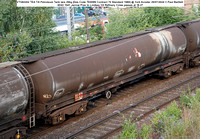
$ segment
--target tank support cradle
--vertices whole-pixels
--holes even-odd
[[[65,115],[68,114],[66,115],[70,115],[74,113],[77,114],[75,115],[81,114],[86,111],[86,107],[88,103],[88,100],[84,100],[86,101],[81,101],[73,104],[69,106],[67,106],[58,110],[57,110],[51,114],[50,113],[49,118],[47,118],[45,122],[51,124],[55,125],[56,124],[63,123],[61,122],[65,121]]]
[[[163,69],[159,71],[159,76],[161,76],[167,78],[171,76],[173,72],[174,73],[179,73],[183,71],[184,63],[179,63],[174,65],[173,65]]]

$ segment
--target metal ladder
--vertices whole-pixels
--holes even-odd
[[[29,127],[31,128],[35,126],[35,91],[33,81],[28,71],[20,64],[19,64],[15,67],[21,71],[25,78],[24,78],[26,81],[28,86],[29,92],[29,111],[28,109],[29,117]]]

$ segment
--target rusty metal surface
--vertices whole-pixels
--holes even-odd
[[[112,41],[108,43],[102,44],[97,47],[92,47],[85,49],[81,49],[81,50],[46,58],[46,59],[39,60],[33,63],[28,63],[23,65],[29,70],[30,74],[34,74],[32,77],[35,85],[36,91],[36,103],[46,103],[59,98],[67,94],[81,91],[103,82],[114,79],[126,74],[139,70],[143,68],[170,58],[172,58],[181,55],[184,51],[186,47],[186,40],[184,35],[181,30],[176,27],[168,28],[159,32],[147,34],[139,35],[135,37],[130,37],[123,39]]]
[[[184,24],[183,22],[184,27],[181,27],[184,32],[187,39],[187,51],[192,52],[196,50],[196,49],[200,49],[200,21],[197,20],[197,21],[190,23],[186,23]]]
[[[13,115],[13,114],[22,112],[25,108],[28,102],[28,89],[25,81],[21,73],[14,68],[12,67],[7,67],[9,68],[0,69],[0,120],[4,119],[5,117],[8,118],[8,116]]]
[[[161,31],[160,32],[161,34],[165,36],[167,45],[164,49],[163,52],[165,56],[164,60],[165,59],[174,58],[174,57],[182,55],[185,51],[186,47],[186,38],[184,34],[180,29],[176,27],[174,27]]]

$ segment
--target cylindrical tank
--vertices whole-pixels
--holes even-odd
[[[185,33],[187,40],[187,51],[192,52],[198,49],[200,49],[200,20],[196,20],[192,21],[186,22],[181,23],[181,24],[185,25],[181,27],[182,29]]]
[[[55,99],[59,98],[64,95],[80,91],[84,89],[89,88],[93,86],[113,79],[138,70],[140,69],[165,60],[171,58],[181,55],[185,51],[186,47],[186,39],[183,32],[179,28],[175,27],[171,27],[157,32],[143,34],[110,42],[102,44],[97,46],[79,50],[64,54],[54,56],[42,59],[32,63],[23,64],[32,76],[34,82],[36,94],[36,102],[41,103],[45,103]]]
[[[0,69],[0,120],[4,119],[5,117],[9,118],[8,117],[13,114],[22,112],[26,108],[28,101],[28,96],[29,96],[28,92],[28,88],[23,76],[18,70],[12,67],[6,67],[8,68],[4,68]]]

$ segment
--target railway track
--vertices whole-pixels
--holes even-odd
[[[181,89],[184,85],[188,86],[190,82],[194,82],[199,79],[200,79],[200,74],[197,75],[184,81],[183,81],[173,86],[163,90],[138,102],[127,107],[121,110],[117,111],[111,115],[108,116],[84,128],[74,133],[67,136],[66,139],[70,138],[71,139],[83,139],[88,138],[86,139],[101,138],[107,138],[112,135],[118,132],[122,129],[122,125],[123,119],[122,115],[124,115],[124,117],[129,118],[132,112],[133,114],[133,119],[131,120],[140,120],[142,119],[151,113],[158,109],[179,98],[183,90]],[[193,90],[200,86],[200,84],[196,84],[190,89]]]

